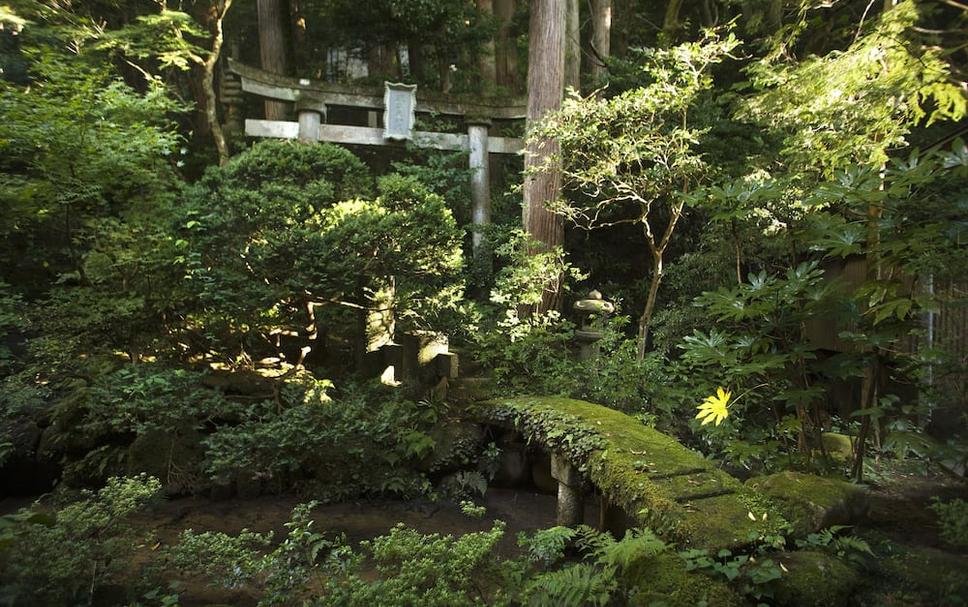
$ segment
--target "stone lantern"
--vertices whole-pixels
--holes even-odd
[[[598,342],[604,337],[602,320],[608,315],[614,312],[615,308],[612,303],[604,300],[601,293],[596,290],[591,290],[586,297],[575,302],[573,307],[581,316],[581,328],[575,331],[575,337],[580,345],[579,360],[584,361],[597,357],[599,349]]]

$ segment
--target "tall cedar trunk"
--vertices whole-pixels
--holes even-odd
[[[493,6],[494,14],[498,21],[498,29],[495,44],[495,71],[497,84],[507,87],[513,90],[518,88],[519,83],[518,78],[517,53],[516,41],[511,30],[512,20],[514,16],[516,5],[515,0],[493,0]]]
[[[272,73],[284,75],[289,75],[291,67],[288,51],[287,35],[289,11],[287,0],[257,0],[258,23],[261,65],[263,69]],[[283,102],[266,100],[265,105],[265,117],[269,120],[284,120],[287,116],[287,104]]]
[[[564,78],[564,33],[567,0],[534,0],[531,9],[528,80],[528,124],[532,125],[548,113],[559,109],[562,101]],[[562,245],[564,238],[563,218],[547,209],[547,205],[560,195],[562,177],[558,166],[547,166],[547,158],[558,155],[559,147],[556,140],[542,140],[530,143],[526,151],[524,164],[526,177],[524,184],[523,224],[528,234],[544,251]],[[560,306],[559,281],[555,281],[543,298],[537,312],[541,313]],[[538,166],[545,167],[542,171],[529,175],[528,171]]]
[[[368,48],[367,55],[367,59],[368,75],[394,79],[399,78],[399,69],[398,50],[395,45],[381,44],[374,44]]]
[[[426,57],[424,47],[418,39],[415,38],[408,41],[407,47],[410,73],[412,80],[419,83],[424,81],[426,77],[425,68]]]
[[[572,88],[580,91],[580,67],[581,63],[580,28],[580,17],[579,0],[567,0],[565,38],[565,73],[564,84],[565,88]]]
[[[289,17],[288,21],[291,56],[291,68],[294,74],[304,74],[311,63],[322,64],[323,68],[318,73],[326,74],[325,68],[326,52],[321,53],[320,57],[310,57],[306,42],[307,33],[305,13],[303,9],[305,4],[304,0],[288,0],[289,10]]]
[[[483,82],[491,89],[497,82],[497,67],[495,53],[495,40],[492,38],[484,43],[481,52],[479,60],[479,67]],[[478,9],[484,14],[488,15],[492,15],[494,11],[493,0],[477,0]]]
[[[592,0],[591,45],[591,51],[588,63],[588,77],[593,87],[598,88],[605,77],[607,68],[606,62],[609,58],[611,45],[610,45],[612,13],[612,0]]]

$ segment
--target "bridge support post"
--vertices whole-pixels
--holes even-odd
[[[468,121],[469,157],[469,167],[471,171],[472,221],[475,230],[472,236],[472,244],[474,256],[478,255],[483,237],[482,227],[490,223],[490,196],[489,185],[490,179],[488,147],[489,128],[492,122],[487,119],[474,119]]]
[[[561,526],[574,527],[584,522],[584,497],[582,489],[582,479],[577,469],[559,452],[553,452],[551,460],[552,477],[558,481],[557,504],[557,525]]]

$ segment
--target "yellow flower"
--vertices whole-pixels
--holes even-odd
[[[701,425],[705,425],[710,422],[714,421],[717,426],[728,416],[728,406],[731,396],[731,392],[719,387],[715,396],[708,396],[698,408],[699,412],[696,416],[696,419],[703,419]]]

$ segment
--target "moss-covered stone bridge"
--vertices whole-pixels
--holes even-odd
[[[768,486],[744,485],[698,453],[683,446],[676,439],[648,427],[621,412],[588,402],[556,397],[519,397],[481,401],[472,406],[473,416],[482,423],[516,429],[531,443],[537,443],[552,453],[552,475],[559,483],[559,515],[569,500],[580,499],[580,481],[586,479],[604,495],[611,508],[620,508],[635,526],[645,526],[685,546],[715,549],[747,545],[763,534],[773,533],[787,525],[787,518],[797,518],[794,524],[818,528],[836,521],[827,520],[830,512],[849,517],[852,512],[834,512],[844,504],[855,501],[856,489],[842,482],[789,472],[782,487],[775,480]]]

